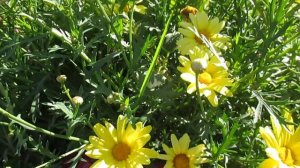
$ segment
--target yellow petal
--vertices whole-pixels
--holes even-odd
[[[198,24],[196,26],[199,31],[203,30],[204,29],[208,26],[208,17],[206,13],[204,12],[199,12],[195,15],[197,15],[197,22]]]
[[[179,140],[179,143],[181,147],[181,151],[180,152],[182,153],[186,151],[188,151],[189,146],[190,142],[190,136],[189,138],[188,134],[185,133]]]
[[[279,167],[279,163],[276,161],[272,159],[267,159],[263,161],[259,166],[259,168],[278,168]]]
[[[260,127],[260,130],[259,130],[262,137],[265,141],[268,147],[270,147],[278,149],[279,147],[278,143],[275,136],[274,135],[271,129],[268,127],[262,128],[264,127]]]
[[[134,7],[134,11],[139,13],[144,14],[146,13],[147,7],[146,7],[143,5],[135,5]]]
[[[187,93],[190,94],[196,91],[196,84],[195,83],[191,83],[188,87],[187,89]]]
[[[218,105],[218,99],[214,91],[210,90],[206,90],[204,93],[205,97],[206,96],[210,103],[213,107],[217,107]]]
[[[191,83],[195,83],[196,78],[194,74],[188,73],[182,73],[180,76],[182,79],[186,81]]]
[[[176,154],[180,153],[181,149],[179,142],[177,138],[174,134],[171,134],[171,141],[174,152]]]
[[[278,151],[274,148],[266,148],[266,150],[265,150],[268,157],[276,161],[280,161],[281,160],[279,156]]]
[[[96,159],[100,159],[102,156],[102,152],[98,149],[94,149],[92,150],[88,150],[85,152],[85,156],[86,155],[91,158]]]

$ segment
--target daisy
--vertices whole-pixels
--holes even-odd
[[[163,144],[162,146],[166,154],[161,154],[159,159],[166,160],[166,164],[165,164],[164,168],[194,168],[198,166],[199,164],[207,162],[208,160],[202,157],[204,153],[205,148],[204,144],[197,145],[196,147],[190,148],[189,147],[190,142],[190,138],[188,134],[184,134],[178,141],[177,137],[173,134],[172,133],[171,138],[172,148],[169,148],[167,145]]]
[[[218,18],[214,18],[210,20],[205,12],[196,12],[196,14],[190,13],[189,14],[189,20],[191,21],[184,21],[179,23],[179,25],[183,28],[179,28],[179,32],[184,36],[183,38],[177,41],[178,50],[179,50],[182,55],[186,55],[190,53],[194,48],[199,48],[202,50],[207,49],[207,47],[203,41],[203,37],[200,35],[203,35],[206,39],[212,43],[214,48],[221,49],[225,49],[230,45],[229,41],[229,37],[219,34],[219,33],[223,28],[225,24],[224,20],[220,22]]]
[[[223,95],[228,96],[233,96],[227,86],[233,86],[233,81],[228,77],[229,75],[225,66],[223,65],[225,64],[223,60],[220,60],[215,57],[210,57],[204,52],[199,50],[197,56],[192,54],[190,56],[190,60],[186,57],[182,56],[179,57],[179,62],[183,65],[177,68],[182,73],[181,76],[182,79],[190,83],[187,89],[187,93],[191,94],[197,90],[196,85],[198,81],[200,95],[207,97],[211,105],[215,107],[218,105],[218,99],[216,93],[217,92]],[[196,73],[194,72],[200,73],[199,74],[196,82]],[[198,72],[195,67],[200,66]]]
[[[290,125],[284,126],[278,121],[276,117],[272,116],[271,115],[272,130],[270,127],[260,128],[260,133],[265,142],[267,146],[266,151],[267,155],[269,158],[265,160],[260,164],[259,168],[296,168],[300,167],[300,127],[298,127],[295,132],[294,125]],[[293,123],[293,119],[291,115],[288,111],[285,111],[284,116],[287,122]]]
[[[99,168],[97,167],[106,168],[142,168],[142,165],[146,165],[150,164],[150,158],[154,158],[159,155],[153,150],[143,147],[150,139],[150,132],[152,128],[151,126],[144,127],[142,123],[138,122],[135,126],[135,128],[129,123],[127,118],[121,115],[117,119],[117,129],[111,124],[106,121],[105,126],[99,123],[94,126],[93,129],[97,136],[90,136],[89,138],[90,144],[86,148],[86,155],[94,159],[99,159],[90,168]]]

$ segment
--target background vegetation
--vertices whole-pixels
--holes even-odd
[[[147,7],[146,13],[132,12],[132,4],[137,1],[121,0],[115,3],[108,0],[1,0],[0,8],[0,107],[11,114],[23,119],[36,126],[62,135],[78,137],[85,140],[93,133],[91,127],[98,122],[108,121],[115,123],[118,115],[125,114],[130,117],[132,122],[142,121],[153,127],[150,146],[161,152],[161,142],[169,144],[170,134],[173,133],[180,137],[186,132],[190,135],[193,145],[205,142],[210,162],[203,167],[256,167],[266,156],[264,151],[265,145],[260,138],[258,130],[260,126],[270,125],[268,113],[280,114],[280,108],[288,107],[293,113],[295,123],[299,123],[300,83],[300,11],[300,5],[291,0],[198,0],[145,0],[139,4]],[[231,77],[235,82],[231,90],[235,96],[228,98],[222,97],[217,108],[212,108],[206,99],[204,103],[205,113],[201,113],[195,95],[186,94],[187,84],[180,77],[180,73],[177,69],[179,53],[176,49],[176,42],[180,36],[177,32],[179,23],[182,19],[180,12],[187,4],[207,12],[210,18],[216,17],[227,22],[221,33],[230,36],[232,45],[222,56],[228,61]],[[34,167],[52,160],[50,167],[59,167],[66,163],[68,159],[73,159],[72,163],[75,167],[84,152],[80,147],[84,143],[51,136],[28,128],[23,124],[0,114],[0,167]],[[81,106],[74,106],[67,95],[68,91],[71,97],[80,96],[85,100]],[[58,83],[55,78],[62,74],[68,76],[65,85]],[[77,148],[74,153],[60,159],[58,157]],[[168,31],[163,43],[159,45],[164,30]],[[148,71],[152,72],[148,84],[145,78]],[[166,22],[172,17],[168,28]],[[149,70],[152,61],[156,64]],[[154,54],[159,51],[156,61]],[[115,8],[118,2],[119,8]]]

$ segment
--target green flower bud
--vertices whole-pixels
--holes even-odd
[[[57,82],[58,82],[62,84],[66,82],[67,78],[66,75],[60,75],[56,78]]]
[[[72,102],[76,105],[81,105],[83,102],[83,98],[79,96],[76,96],[72,98]]]
[[[191,67],[193,71],[197,74],[202,73],[204,69],[205,70],[207,67],[207,61],[205,59],[197,58],[199,59],[194,59],[196,60],[192,61]]]

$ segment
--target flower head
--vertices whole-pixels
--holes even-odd
[[[58,82],[62,84],[65,83],[67,79],[66,75],[59,75],[59,77],[58,75],[56,79],[57,81]]]
[[[177,137],[173,134],[172,133],[171,138],[172,148],[169,148],[167,145],[163,144],[163,148],[166,153],[167,154],[161,154],[159,158],[167,161],[164,167],[167,168],[194,168],[198,165],[202,163],[207,162],[207,159],[201,157],[205,154],[204,153],[205,148],[204,144],[197,145],[196,147],[190,148],[189,147],[190,142],[190,138],[188,134],[184,134],[178,141]]]
[[[76,96],[72,98],[72,102],[76,105],[81,105],[83,102],[83,98],[79,96]]]
[[[186,91],[190,94],[197,90],[196,85],[197,81],[199,85],[199,89],[200,95],[203,95],[207,97],[212,106],[218,106],[218,99],[215,92],[219,93],[226,96],[232,96],[232,94],[226,86],[232,86],[233,81],[228,77],[229,75],[225,66],[225,62],[214,57],[209,58],[206,52],[198,50],[198,52],[190,55],[190,60],[186,57],[182,56],[179,57],[179,60],[182,66],[178,67],[178,70],[182,73],[181,76],[182,79],[190,83]],[[203,68],[201,72],[196,72],[199,74],[196,82],[196,76],[194,65],[196,61],[201,63]]]
[[[99,159],[90,167],[95,168],[100,166],[104,167],[114,167],[135,168],[142,167],[142,165],[146,165],[150,164],[150,158],[158,157],[158,154],[153,150],[143,147],[150,139],[150,132],[152,128],[151,126],[144,127],[142,123],[138,122],[134,129],[130,123],[129,124],[127,118],[121,115],[119,115],[117,123],[117,129],[111,124],[106,121],[105,126],[99,123],[94,126],[93,129],[97,136],[90,136],[89,138],[90,144],[86,148],[86,155],[94,159]]]
[[[196,48],[200,48],[202,50],[207,48],[204,42],[202,41],[201,34],[208,40],[211,41],[215,48],[224,49],[226,49],[229,44],[229,37],[219,34],[219,33],[223,28],[225,24],[224,20],[220,22],[218,18],[214,18],[210,20],[205,12],[197,12],[196,14],[190,13],[189,14],[189,18],[190,22],[188,21],[184,21],[178,24],[182,27],[178,30],[184,37],[177,42],[178,48],[179,51],[184,55],[189,54],[196,46]]]
[[[267,145],[266,152],[269,158],[265,160],[260,164],[260,168],[293,168],[300,167],[300,127],[297,128],[295,132],[294,125],[290,125],[284,126],[278,121],[276,117],[271,116],[272,128],[268,127],[263,128],[262,126],[260,129],[260,133]],[[290,113],[286,109],[284,112],[284,117],[287,122],[293,122],[293,119]]]

